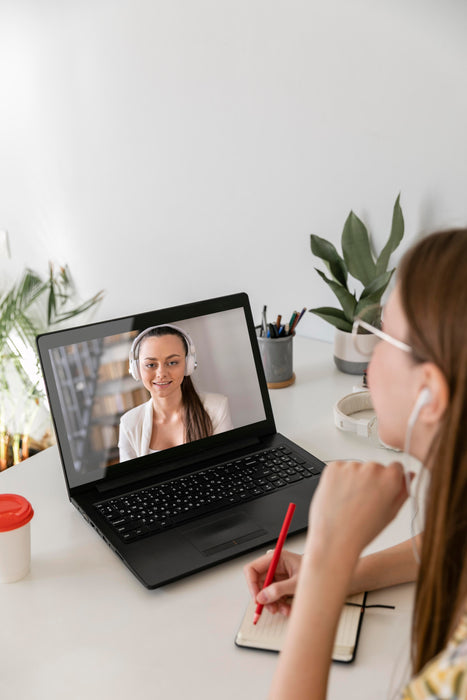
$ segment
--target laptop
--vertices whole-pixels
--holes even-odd
[[[69,497],[74,506],[146,588],[156,588],[276,541],[289,503],[297,504],[289,534],[307,529],[309,505],[325,464],[280,433],[277,433],[248,296],[241,293],[42,334],[36,340]],[[170,339],[177,338],[186,355],[182,383],[189,379],[202,414],[210,419],[196,431],[173,447],[158,444],[160,432],[151,433],[155,409],[152,391],[165,391],[177,379],[170,375],[158,377],[155,388],[148,374],[159,361],[171,372],[180,360],[153,350],[148,342],[165,325],[172,327]]]

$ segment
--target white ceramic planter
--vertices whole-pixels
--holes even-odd
[[[366,370],[371,357],[372,352],[378,340],[377,336],[373,334],[365,334],[359,336],[359,345],[365,350],[361,354],[355,347],[352,333],[343,331],[336,329],[334,339],[334,360],[337,368],[341,371],[350,374],[362,374]]]

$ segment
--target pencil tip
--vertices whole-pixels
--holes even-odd
[[[253,621],[253,625],[256,625],[258,620],[259,620],[260,615],[257,613],[255,613]]]

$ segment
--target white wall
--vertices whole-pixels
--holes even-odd
[[[289,315],[294,308],[332,303],[333,297],[314,272],[308,237],[312,231],[338,242],[345,218],[352,207],[368,224],[378,250],[389,230],[393,203],[399,191],[407,226],[404,248],[421,232],[453,224],[467,224],[467,92],[464,85],[467,63],[467,3],[460,0],[172,0],[0,0],[0,227],[10,232],[10,273],[27,264],[44,273],[49,259],[69,265],[83,297],[103,288],[107,291],[96,318],[107,318],[241,290],[249,292],[256,321],[265,302],[273,315]],[[330,327],[307,313],[299,328],[301,333],[330,337]]]

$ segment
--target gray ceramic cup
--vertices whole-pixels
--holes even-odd
[[[270,338],[258,337],[259,347],[266,378],[267,384],[275,384],[289,381],[293,375],[293,335],[282,338]]]

